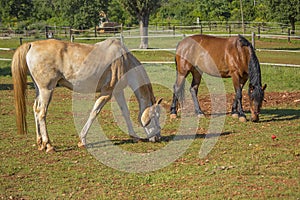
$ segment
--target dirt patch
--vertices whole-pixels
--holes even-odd
[[[265,95],[265,102],[263,102],[263,106],[262,110],[265,107],[274,107],[274,108],[282,106],[288,106],[295,107],[300,106],[300,91],[295,91],[297,92],[266,92]],[[211,112],[211,102],[212,100],[209,95],[207,95],[200,97],[199,100],[201,108],[206,114],[210,114]],[[228,114],[231,110],[232,103],[234,99],[235,95],[236,94],[226,94],[226,106]],[[249,111],[250,107],[249,102],[249,98],[246,92],[243,92],[243,97],[242,102],[244,111]],[[220,101],[217,98],[216,101]],[[225,101],[221,101],[219,102],[223,102]]]

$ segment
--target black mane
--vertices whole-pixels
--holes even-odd
[[[249,92],[248,90],[249,96],[250,98],[255,100],[258,102],[262,102],[264,98],[264,92],[262,88],[261,79],[261,73],[259,61],[255,53],[255,51],[251,43],[245,38],[241,35],[239,35],[239,40],[242,46],[246,46],[250,48],[250,61],[248,66],[249,84]]]

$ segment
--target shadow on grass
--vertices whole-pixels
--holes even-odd
[[[292,109],[264,109],[262,112],[262,114],[267,115],[271,115],[270,118],[263,120],[265,119],[260,120],[261,123],[268,122],[280,121],[295,120],[300,119],[300,110]]]
[[[76,145],[72,145],[74,146],[67,146],[55,147],[55,151],[58,152],[66,152],[76,150],[80,148]]]
[[[0,84],[0,90],[13,90],[13,84]]]
[[[9,76],[13,75],[11,73],[11,67],[3,67],[5,68],[0,68],[0,76],[4,76],[11,75]]]
[[[294,47],[296,48],[269,48],[267,49],[276,50],[280,50],[293,51],[299,51],[300,49],[300,48]]]
[[[162,136],[161,138],[161,142],[169,142],[173,140],[173,141],[188,140],[200,139],[217,137],[222,136],[224,136],[232,134],[234,132],[224,132],[222,133],[217,133],[203,134],[199,134],[181,135],[176,135]],[[115,145],[119,145],[135,143],[137,142],[133,140],[135,139],[125,139],[120,140],[111,140],[111,142]],[[146,143],[150,141],[147,139],[141,138],[143,139],[139,139],[138,142],[144,142]],[[101,142],[98,143],[104,143],[105,141]],[[90,145],[93,145],[97,143],[94,143]]]
[[[0,84],[0,90],[13,90],[13,84]],[[29,89],[34,89],[35,88],[33,83],[31,82],[29,83],[27,83],[28,90]]]
[[[0,76],[12,76],[11,72],[11,68],[9,67],[3,67],[5,68],[0,68]],[[0,90],[11,90],[13,89],[13,85],[11,84],[0,84]]]

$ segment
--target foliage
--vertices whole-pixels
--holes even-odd
[[[50,25],[71,26],[75,28],[90,28],[95,26],[99,21],[99,12],[103,11],[108,14],[109,21],[115,21],[129,26],[138,23],[142,16],[150,16],[150,23],[177,23],[185,25],[191,25],[195,23],[198,17],[202,21],[241,21],[241,1],[243,6],[244,20],[247,21],[266,22],[271,21],[279,21],[286,24],[290,24],[293,30],[295,29],[294,25],[300,20],[300,7],[299,0],[239,0],[216,0],[212,1],[186,0],[182,1],[176,0],[152,0],[145,1],[137,0],[133,1],[127,0],[113,0],[111,1],[105,0],[40,0],[0,0],[0,21],[3,26],[9,28],[19,28],[18,23],[22,23],[22,27],[32,23],[37,23],[41,21],[47,22]]]
[[[140,35],[142,36],[141,41],[140,48],[148,49],[148,38],[145,36],[148,36],[148,28],[150,16],[153,13],[159,8],[161,4],[161,0],[150,0],[146,1],[142,0],[121,0],[122,5],[124,5],[125,9],[129,12],[131,16],[134,16],[138,18],[140,29]]]
[[[120,0],[112,0],[109,4],[107,13],[109,21],[117,22],[117,23],[121,24],[125,24],[130,27],[133,24],[137,24],[138,22],[138,21],[134,15],[134,17],[129,14],[126,10],[122,4]]]
[[[274,18],[283,22],[284,23],[290,23],[294,32],[295,28],[295,23],[300,20],[300,5],[299,0],[270,0],[269,3],[270,9],[274,11],[273,13],[277,13],[273,15]]]

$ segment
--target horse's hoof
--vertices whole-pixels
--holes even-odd
[[[247,121],[246,117],[242,116],[243,117],[239,117],[239,121],[242,122],[246,122]]]
[[[38,149],[39,151],[43,151],[45,148],[41,146],[39,146]]]
[[[177,115],[175,114],[170,114],[170,119],[176,119],[177,117]]]
[[[235,114],[232,114],[232,118],[239,118],[239,115],[237,113],[233,113]]]
[[[78,142],[78,147],[83,149],[84,147],[85,149],[85,146],[82,142]]]
[[[47,147],[46,153],[52,153],[56,152],[54,147],[50,146],[51,147]]]
[[[200,118],[205,118],[205,116],[202,112],[201,114],[198,114],[197,117]]]
[[[154,136],[148,139],[149,141],[150,142],[155,143],[156,142],[160,142],[161,141],[161,137],[159,136]]]

